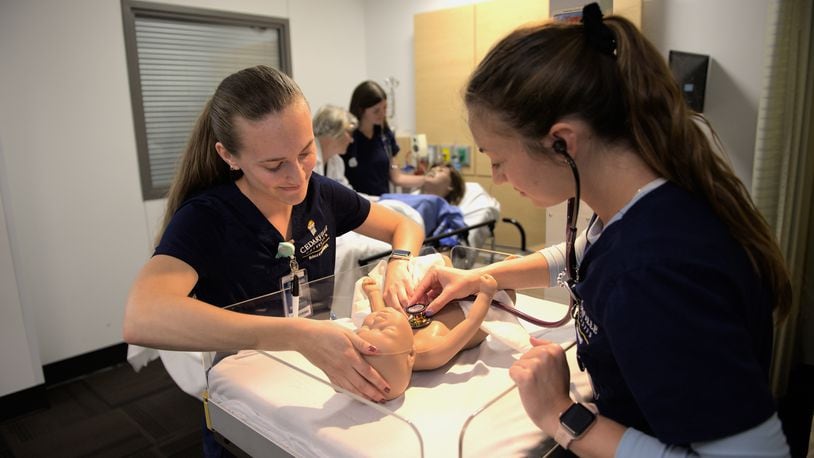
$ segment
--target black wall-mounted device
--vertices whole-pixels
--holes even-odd
[[[710,58],[708,55],[695,54],[691,53],[671,50],[669,53],[669,65],[674,76],[677,81],[689,107],[695,111],[701,113],[704,109],[705,92]]]

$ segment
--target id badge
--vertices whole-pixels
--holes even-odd
[[[309,289],[307,285],[308,279],[306,269],[300,269],[296,271],[299,284],[299,317],[309,317],[313,315],[313,308]],[[283,298],[284,312],[286,317],[291,317],[294,315],[293,306],[294,306],[292,293],[293,277],[292,273],[281,277],[281,289],[283,291]]]

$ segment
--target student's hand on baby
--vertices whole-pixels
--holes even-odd
[[[444,266],[433,266],[416,287],[409,299],[409,304],[421,303],[428,304],[425,313],[429,316],[436,313],[452,300],[468,296],[479,291],[481,279],[479,272],[463,270]]]
[[[510,367],[510,376],[516,383],[525,410],[534,423],[547,434],[553,436],[557,429],[559,421],[559,414],[571,405],[572,401],[569,396],[570,375],[564,351],[560,345],[549,341],[531,337],[530,342],[534,347],[527,352]]]
[[[408,302],[413,291],[412,276],[408,270],[410,262],[405,260],[395,260],[388,263],[382,293],[385,304],[398,310],[406,314],[403,309],[412,304]]]
[[[390,386],[373,367],[362,358],[361,354],[370,355],[377,355],[378,349],[351,331],[329,322],[320,322],[316,320],[307,320],[309,326],[315,326],[313,331],[300,347],[299,351],[312,363],[324,372],[333,384],[375,402],[384,402],[385,394],[390,391]]]

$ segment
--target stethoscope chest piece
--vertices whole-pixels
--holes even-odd
[[[431,323],[432,319],[426,316],[424,312],[427,306],[423,304],[415,304],[405,308],[408,315],[408,321],[412,329],[417,329],[422,328],[427,326]]]

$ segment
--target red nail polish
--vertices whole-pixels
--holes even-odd
[[[385,387],[384,391],[387,393],[390,393],[391,389],[389,387]]]
[[[371,345],[368,348],[368,350],[372,352],[376,352],[377,350],[377,348],[375,346]]]

